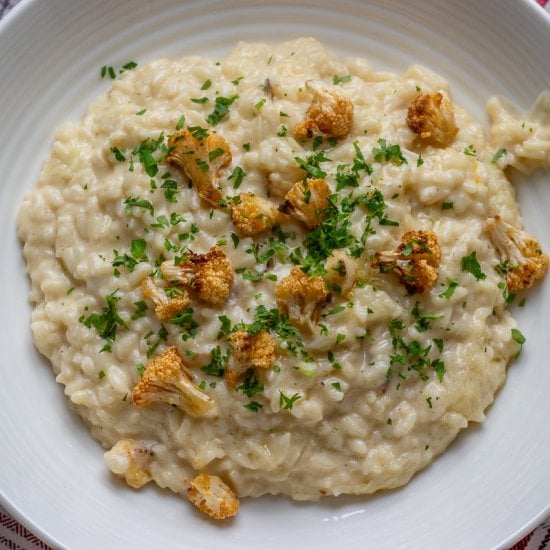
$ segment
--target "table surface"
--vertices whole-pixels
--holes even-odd
[[[51,547],[44,542],[13,517],[5,509],[0,506],[0,548],[6,548],[12,550],[50,550]],[[520,541],[513,546],[510,550],[550,550],[550,517]],[[20,0],[0,0],[0,19],[6,15]],[[542,7],[550,13],[550,0],[534,0]]]

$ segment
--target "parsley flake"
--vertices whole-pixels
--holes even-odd
[[[461,268],[462,272],[468,272],[472,274],[477,280],[484,280],[487,276],[481,269],[480,265],[477,259],[476,252],[477,251],[473,251],[470,255],[464,256],[461,260]]]

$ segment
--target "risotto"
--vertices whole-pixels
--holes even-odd
[[[374,71],[365,59],[339,60],[312,38],[272,45],[240,43],[226,59],[182,58],[101,70],[103,76],[116,76],[109,91],[92,103],[81,121],[62,125],[36,186],[24,199],[17,221],[30,278],[34,343],[49,360],[69,400],[105,448],[107,466],[134,488],[150,481],[184,495],[212,518],[235,515],[240,498],[282,493],[298,500],[315,500],[325,495],[364,494],[400,486],[439,455],[469,422],[481,422],[524,339],[508,309],[518,294],[544,275],[548,261],[535,238],[524,232],[513,189],[503,170],[510,165],[525,171],[550,166],[550,131],[536,115],[522,117],[500,98],[488,103],[493,122],[489,142],[480,124],[451,100],[446,81],[424,67],[412,66],[403,75]]]

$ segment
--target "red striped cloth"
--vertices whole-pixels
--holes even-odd
[[[52,550],[51,547],[41,540],[9,514],[5,509],[0,506],[0,548],[12,550]],[[510,550],[550,550],[550,519],[542,523],[542,524],[513,546]],[[18,0],[0,0],[0,19],[15,5],[20,1]],[[536,0],[536,2],[550,12],[550,0]]]

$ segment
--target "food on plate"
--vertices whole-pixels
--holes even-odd
[[[105,460],[110,470],[136,489],[151,481],[187,498],[211,519],[234,517],[241,498],[281,493],[299,501],[343,494],[366,494],[403,485],[438,456],[470,422],[481,422],[525,340],[512,316],[512,308],[547,272],[548,257],[538,239],[525,231],[506,167],[527,171],[550,166],[550,143],[545,94],[525,117],[502,99],[492,98],[487,106],[493,121],[488,141],[480,124],[452,100],[446,81],[426,68],[414,65],[401,74],[375,71],[364,58],[339,59],[313,39],[305,38],[274,45],[241,43],[224,59],[162,59],[122,72],[77,122],[65,123],[58,131],[36,187],[27,194],[19,211],[18,228],[31,281],[32,327],[36,347],[50,360],[68,398],[106,450]]]

